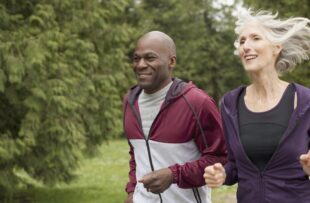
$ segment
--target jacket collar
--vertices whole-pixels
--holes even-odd
[[[225,94],[222,100],[220,107],[228,114],[234,116],[236,116],[238,112],[238,107],[237,109],[238,104],[238,100],[239,96],[241,93],[246,87],[247,86],[239,86],[239,87]]]
[[[173,82],[167,93],[165,100],[165,104],[167,105],[169,103],[173,100],[179,97],[184,94],[192,88],[196,86],[191,82],[187,83],[177,78],[172,78]],[[142,90],[137,84],[130,89],[128,96],[128,100],[129,104],[134,105],[134,104]]]
[[[225,94],[221,103],[221,108],[225,108],[223,109],[229,114],[233,116],[237,115],[238,111],[237,104],[238,106],[238,100],[239,96],[241,93],[246,87],[247,86],[241,86]],[[309,110],[310,106],[310,89],[296,83],[292,83],[294,86],[296,90],[297,96],[297,107],[296,112],[298,117],[301,117]]]

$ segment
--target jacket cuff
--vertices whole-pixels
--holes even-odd
[[[173,178],[173,182],[171,183],[178,183],[179,179],[178,172],[178,165],[173,165],[175,166],[170,166],[169,168],[172,172]]]
[[[128,194],[134,192],[135,189],[135,185],[128,183],[125,190],[127,193]]]

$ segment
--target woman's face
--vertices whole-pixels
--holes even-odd
[[[239,36],[239,46],[238,50],[240,58],[246,71],[251,73],[260,72],[265,70],[269,70],[276,71],[275,66],[276,59],[281,50],[281,46],[274,46],[266,37],[264,33],[268,31],[259,24],[255,22],[251,22],[246,25],[242,30]]]

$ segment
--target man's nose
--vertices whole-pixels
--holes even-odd
[[[142,58],[136,62],[135,66],[138,68],[142,68],[147,67],[147,64],[144,58]]]

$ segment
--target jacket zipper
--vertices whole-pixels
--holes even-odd
[[[155,170],[154,167],[151,155],[151,152],[149,144],[149,140],[151,133],[152,135],[153,129],[154,123],[155,123],[159,116],[161,112],[165,109],[166,109],[167,105],[164,105],[166,106],[161,109],[160,110],[156,116],[150,128],[150,130],[146,139],[145,135],[144,138],[145,139],[148,153],[150,165],[151,165],[151,170],[153,171]],[[140,121],[140,127],[142,131],[142,132],[144,136],[142,125],[141,118]]]
[[[264,173],[260,172],[259,177],[259,185],[260,193],[262,194],[261,197],[261,203],[264,203],[264,198],[265,200],[264,196],[265,197],[264,189],[263,178],[263,174]]]
[[[132,104],[131,107],[136,118],[138,122],[140,127],[140,131],[142,134],[146,143],[147,150],[148,154],[149,161],[151,168],[152,171],[154,171],[154,167],[151,155],[151,152],[149,144],[149,138],[152,132],[154,123],[155,123],[161,112],[165,109],[166,109],[169,103],[164,101],[165,102],[165,106],[161,109],[160,110],[156,116],[150,128],[149,135],[148,133],[147,139],[144,134],[143,129],[141,118],[138,114],[134,106]],[[160,203],[163,203],[162,197],[160,193],[159,192]]]
[[[253,168],[258,172],[259,176],[259,186],[258,186],[260,194],[261,200],[261,201],[259,202],[264,203],[264,196],[263,189],[264,191],[263,180],[263,172],[260,171],[249,158],[246,153],[245,154],[244,148],[242,144],[240,139],[239,132],[238,124],[237,115],[234,115],[231,120],[232,120],[232,125],[236,134],[237,140],[238,140],[238,144],[240,144],[240,149],[242,152],[242,153],[247,161],[252,167]],[[228,115],[230,114],[225,113]],[[223,118],[225,119],[224,116]]]
[[[154,167],[151,155],[151,152],[149,144],[149,139],[151,134],[152,134],[154,123],[156,123],[157,120],[159,116],[164,109],[166,109],[168,103],[166,103],[166,105],[161,109],[160,110],[153,121],[148,134],[147,138],[146,139],[144,135],[144,137],[145,139],[148,153],[150,165],[151,165],[151,170],[153,171],[155,170]],[[160,203],[163,203],[163,200],[161,195],[159,192]],[[140,118],[140,126],[142,130],[142,123]],[[142,131],[143,133],[143,130]]]
[[[241,142],[239,132],[240,134],[239,129],[237,126],[239,126],[238,123],[237,116],[234,116],[233,120],[232,118],[233,123],[233,127],[236,134],[237,139],[239,144],[240,144],[241,147],[240,148],[242,152],[242,153],[246,159],[257,172],[260,173],[260,171],[253,163],[249,158],[246,153],[245,154],[244,148]]]
[[[243,153],[247,160],[252,166],[254,168],[258,171],[259,175],[259,188],[261,192],[261,202],[264,203],[264,198],[265,194],[263,180],[264,173],[265,171],[272,161],[273,158],[279,149],[281,145],[281,144],[290,133],[294,130],[298,123],[299,118],[297,115],[297,111],[295,110],[292,114],[290,121],[289,119],[289,124],[287,129],[284,133],[275,151],[270,159],[264,168],[263,171],[260,171],[253,163],[246,154],[242,145],[239,134],[239,131],[237,127],[238,125],[237,117],[235,114],[231,120],[233,121],[233,127],[237,137],[238,141],[241,146],[241,149]],[[229,115],[227,112],[225,113],[228,115]]]

